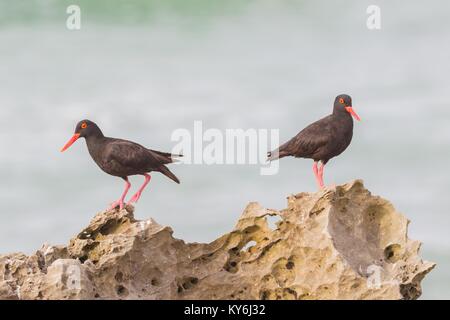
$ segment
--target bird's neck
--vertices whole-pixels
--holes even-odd
[[[98,129],[98,130],[93,133],[92,133],[86,137],[86,142],[89,148],[93,147],[96,145],[100,144],[104,141],[105,137],[102,132]]]
[[[103,134],[99,129],[98,131],[94,132],[94,133],[87,136],[86,139],[87,142],[94,142],[103,140],[105,138]]]

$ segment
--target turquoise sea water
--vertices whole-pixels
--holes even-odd
[[[155,149],[170,150],[173,144],[169,139],[174,129],[181,128],[193,129],[194,120],[202,120],[205,128],[279,128],[282,141],[288,139],[309,123],[329,113],[335,96],[343,91],[352,95],[355,109],[364,120],[355,126],[355,138],[349,150],[327,166],[326,181],[337,184],[361,177],[372,192],[387,198],[411,220],[410,237],[423,241],[422,256],[438,263],[438,267],[424,280],[424,298],[450,298],[450,227],[449,207],[450,173],[447,167],[450,157],[450,67],[449,56],[450,4],[446,1],[411,1],[406,5],[400,1],[209,1],[80,1],[82,24],[80,31],[68,31],[65,25],[67,1],[46,0],[25,2],[0,0],[0,195],[1,199],[0,252],[22,251],[30,253],[44,243],[64,243],[87,223],[93,215],[119,196],[123,187],[122,181],[99,171],[88,155],[84,142],[76,143],[67,154],[60,154],[59,149],[71,135],[77,121],[84,117],[96,121],[108,135],[132,139]],[[248,202],[257,201],[269,208],[284,208],[287,194],[315,190],[310,161],[286,159],[275,176],[259,176],[259,166],[179,165],[171,167],[183,182],[179,186],[156,173],[136,212],[138,219],[152,217],[162,224],[173,226],[176,236],[189,241],[210,241],[230,229]],[[366,27],[366,7],[376,3],[382,8],[382,30],[370,32]],[[142,183],[141,178],[131,178],[134,187]]]

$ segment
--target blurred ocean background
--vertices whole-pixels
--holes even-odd
[[[424,299],[450,299],[450,172],[448,165],[450,158],[450,2],[444,0],[416,1],[314,1],[162,0],[158,1],[70,0],[11,1],[0,0],[0,210],[0,253],[19,251],[31,253],[43,243],[64,244],[122,192],[123,182],[100,171],[89,157],[84,141],[79,141],[65,154],[58,151],[71,136],[78,121],[86,117],[98,123],[106,135],[134,140],[152,148],[170,151],[174,143],[169,140],[174,129],[192,129],[195,120],[202,120],[205,128],[259,128],[280,129],[281,141],[289,139],[307,124],[330,113],[334,97],[341,93],[351,94],[355,109],[364,120],[356,124],[353,144],[343,155],[329,163],[325,174],[327,183],[340,184],[360,177],[373,193],[387,198],[411,220],[409,237],[423,241],[422,256],[437,263],[437,268],[423,281]],[[230,230],[249,201],[259,201],[265,208],[285,208],[287,195],[316,188],[309,160],[283,159],[278,176],[259,176],[259,166],[177,165],[170,168],[183,182],[179,186],[157,173],[137,207],[136,214],[139,219],[152,217],[161,224],[173,226],[175,236],[188,241],[207,242]],[[77,3],[81,8],[81,31],[71,31],[66,28],[66,7]],[[381,6],[382,30],[368,30],[366,8],[372,4]],[[135,189],[142,183],[142,176],[130,179]]]

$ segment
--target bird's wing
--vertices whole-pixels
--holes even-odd
[[[147,169],[160,166],[160,165],[165,163],[163,158],[150,152],[144,147],[140,145],[130,141],[122,140],[117,140],[108,144],[106,152],[106,159],[108,162],[112,161],[116,162],[122,166],[130,168],[139,169]]]
[[[331,133],[325,123],[327,119],[325,118],[310,125],[304,129],[298,134],[279,148],[279,153],[284,156],[289,155],[297,157],[310,157],[314,155],[320,148],[327,144],[329,140]]]

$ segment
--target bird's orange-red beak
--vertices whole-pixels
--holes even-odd
[[[361,119],[354,110],[351,106],[347,106],[346,108],[345,106],[346,111],[350,113],[356,120],[361,121]]]
[[[63,152],[69,148],[73,143],[79,139],[80,135],[81,134],[77,133],[72,136],[72,137],[61,150],[61,152]]]

